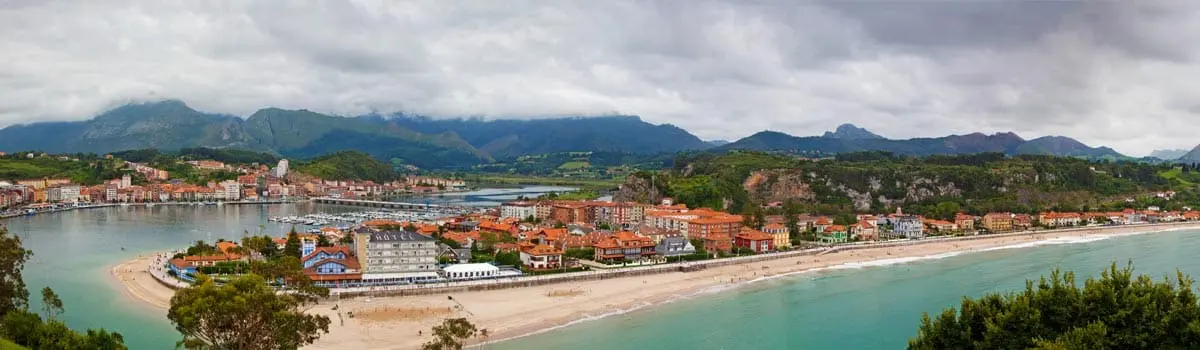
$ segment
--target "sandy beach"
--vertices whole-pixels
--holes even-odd
[[[704,297],[705,292],[746,284],[751,281],[864,262],[893,259],[926,257],[955,252],[968,252],[1055,239],[1064,239],[1183,229],[1200,229],[1200,223],[1102,227],[1063,231],[1052,231],[951,241],[928,240],[918,244],[845,250],[816,256],[810,255],[710,268],[693,272],[673,272],[651,275],[563,283],[538,286],[451,294],[453,301],[443,294],[402,297],[362,298],[324,302],[309,311],[331,317],[330,333],[323,336],[311,349],[414,349],[429,340],[429,329],[449,317],[466,317],[480,329],[487,329],[489,337],[477,341],[493,341],[521,336],[597,316],[610,315],[687,297]],[[121,281],[131,299],[162,309],[165,315],[173,291],[154,280],[146,268],[154,257],[145,256],[112,267],[113,276]]]

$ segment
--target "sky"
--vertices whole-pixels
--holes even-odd
[[[1060,134],[1136,156],[1161,148],[1191,148],[1200,142],[1195,126],[1200,116],[1200,9],[1200,1],[1007,1],[943,0],[807,1],[779,0],[668,1],[118,1],[0,0],[0,126],[29,122],[81,120],[130,101],[178,99],[201,111],[246,116],[266,106],[348,115],[398,111],[444,117],[531,118],[571,115],[635,114],[650,122],[675,124],[705,139],[734,140],[766,129],[804,136],[818,134],[850,122],[889,138],[933,137],[951,134],[1012,131],[1026,138]]]

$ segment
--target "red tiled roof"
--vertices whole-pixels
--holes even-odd
[[[341,252],[349,259],[351,258],[351,254],[350,250],[348,246],[334,246],[330,247],[317,247],[314,251],[307,255],[302,258],[301,261],[305,261],[310,259],[314,257],[318,254],[322,252],[332,255]]]
[[[540,244],[530,248],[522,249],[527,254],[537,256],[544,256],[561,255],[564,251],[557,249],[557,248],[542,244]]]

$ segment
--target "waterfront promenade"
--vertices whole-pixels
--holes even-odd
[[[24,210],[20,210],[0,212],[0,219],[6,219],[15,217],[44,214],[86,209],[116,207],[135,207],[172,206],[201,206],[224,205],[246,205],[279,204],[300,202],[297,200],[265,200],[263,201],[238,201],[216,202],[155,202],[133,203],[114,203],[92,204],[68,206],[36,210],[31,213]]]

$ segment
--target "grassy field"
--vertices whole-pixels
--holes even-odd
[[[557,168],[560,170],[575,170],[582,169],[590,167],[589,163],[585,161],[573,161],[564,163]]]
[[[0,339],[0,350],[25,350],[28,348],[23,347],[5,339]]]
[[[1188,187],[1195,186],[1195,184],[1187,179],[1187,176],[1184,176],[1181,168],[1176,167],[1169,170],[1160,172],[1159,175],[1164,178],[1168,180],[1175,181],[1177,180],[1181,184]]]

